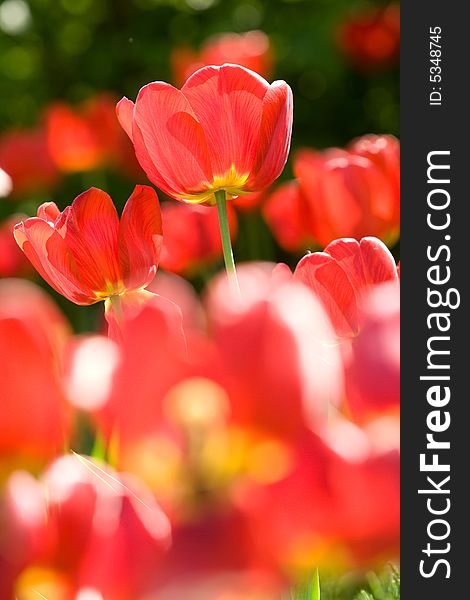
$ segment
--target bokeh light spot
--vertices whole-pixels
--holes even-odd
[[[59,42],[63,50],[67,52],[68,54],[77,55],[81,54],[89,45],[91,41],[91,36],[89,28],[79,22],[71,21],[63,26],[60,32],[59,38]]]
[[[23,0],[5,0],[0,6],[0,29],[11,35],[19,35],[27,30],[31,23],[31,15],[28,4]]]
[[[5,52],[2,58],[2,66],[4,74],[11,79],[16,80],[21,80],[28,79],[36,70],[38,65],[37,54],[30,48],[19,46],[14,46]]]
[[[96,5],[96,0],[93,2],[93,0],[61,0],[61,3],[65,10],[74,15],[78,15],[85,14],[87,10],[91,8],[92,4],[95,3]]]
[[[187,5],[195,10],[205,10],[209,8],[215,4],[215,0],[186,0]]]
[[[257,2],[247,2],[238,5],[234,10],[232,18],[235,27],[239,29],[253,29],[259,27],[263,18],[263,11],[261,5]]]

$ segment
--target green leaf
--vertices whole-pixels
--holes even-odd
[[[355,600],[374,600],[374,597],[367,592],[363,590],[361,590],[358,595],[357,595]]]
[[[306,585],[293,590],[291,593],[291,600],[321,600],[321,595],[320,580],[319,571],[317,567],[311,580]]]
[[[312,582],[310,600],[321,600],[320,578],[318,568],[317,568]]]

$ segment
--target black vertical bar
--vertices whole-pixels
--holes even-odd
[[[441,600],[470,598],[470,563],[468,550],[470,539],[470,424],[469,420],[470,340],[470,320],[468,312],[470,269],[470,228],[467,215],[470,208],[470,193],[467,181],[470,175],[469,125],[470,119],[470,103],[465,93],[468,88],[467,46],[470,35],[465,2],[430,0],[423,2],[404,0],[401,5],[401,91],[402,255],[401,270],[402,292],[402,538],[401,552],[402,594],[403,599]],[[460,295],[459,308],[442,307],[432,308],[428,301],[428,289],[440,291],[444,300],[450,289],[450,304],[455,305]],[[428,369],[428,343],[432,336],[447,336],[451,339],[432,340],[431,347],[450,350],[450,354],[434,355],[431,362],[451,368]],[[451,168],[431,171],[431,180],[450,178],[450,183],[427,182],[428,154],[437,151],[450,153],[432,156],[431,161]],[[450,465],[450,471],[423,471],[420,467],[420,454],[425,454],[424,463],[429,464],[436,453],[438,464]],[[450,443],[450,449],[429,449],[426,434],[434,434],[433,439]],[[440,28],[440,57],[432,53],[432,29]],[[445,190],[431,193],[431,204],[446,204],[446,191],[450,197],[449,207],[440,210],[429,208],[427,195],[433,190]],[[435,407],[426,398],[431,386],[439,386],[439,399],[434,393]],[[438,331],[437,318],[429,317],[433,313],[443,314],[439,322],[443,329],[450,323],[448,332]],[[449,214],[450,225],[443,229],[434,229],[427,223],[428,215],[435,226],[444,225]],[[420,376],[449,376],[449,380],[420,380]],[[444,397],[446,387],[450,388],[450,401],[437,406]],[[449,282],[436,284],[429,279],[444,279],[450,274]],[[430,427],[443,427],[443,432],[435,433]],[[434,294],[431,301],[438,304],[438,295]],[[449,416],[451,420],[448,428],[444,427]],[[441,515],[429,511],[443,511]],[[428,490],[420,495],[417,490]]]

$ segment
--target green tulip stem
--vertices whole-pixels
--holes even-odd
[[[215,192],[215,197],[218,210],[218,214],[220,231],[223,251],[225,267],[232,291],[239,295],[240,291],[234,260],[229,227],[228,221],[226,197],[225,190],[219,190]]]

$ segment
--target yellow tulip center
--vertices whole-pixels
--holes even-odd
[[[234,163],[226,173],[220,175],[214,175],[212,183],[206,183],[207,189],[201,192],[195,192],[190,194],[186,194],[181,197],[189,203],[201,203],[205,202],[211,204],[215,204],[215,192],[221,190],[225,190],[228,198],[235,197],[247,193],[245,189],[245,185],[249,177],[249,173],[243,174],[239,174],[236,169]]]

